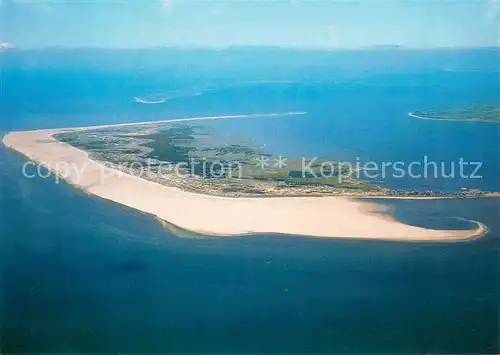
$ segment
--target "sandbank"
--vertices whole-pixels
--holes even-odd
[[[61,132],[130,125],[205,120],[285,116],[305,113],[203,117],[127,124],[15,132],[8,133],[3,139],[4,145],[22,154],[32,161],[47,167],[56,175],[74,186],[91,194],[138,210],[155,216],[179,228],[199,234],[215,236],[231,236],[261,234],[280,234],[317,237],[352,238],[379,240],[432,242],[437,241],[463,241],[477,238],[487,234],[487,228],[481,223],[473,221],[475,228],[468,230],[433,230],[405,224],[398,221],[383,211],[383,206],[370,201],[339,196],[325,197],[234,198],[211,196],[193,193],[166,186],[117,171],[89,158],[88,153],[55,139],[54,135]]]

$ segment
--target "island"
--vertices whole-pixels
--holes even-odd
[[[494,123],[500,123],[500,107],[492,105],[490,106],[481,106],[460,108],[442,109],[431,109],[413,112],[409,113],[409,116],[414,118],[432,120],[455,121],[481,122]]]
[[[235,119],[268,119],[307,114],[303,112],[186,118],[173,120],[88,127],[12,132],[3,137],[4,145],[22,154],[30,160],[47,168],[58,177],[89,194],[116,202],[154,216],[172,231],[182,231],[201,235],[228,236],[259,234],[280,234],[305,236],[410,241],[451,241],[468,240],[482,236],[488,231],[485,225],[471,220],[475,228],[468,230],[434,230],[404,224],[392,217],[385,206],[377,203],[377,198],[452,198],[467,195],[466,191],[455,195],[401,193],[355,178],[334,163],[330,163],[327,177],[315,175],[319,168],[325,169],[324,160],[318,160],[309,166],[310,173],[305,174],[298,166],[304,163],[297,158],[284,159],[266,153],[264,148],[245,136],[224,136],[203,124],[209,121]]]

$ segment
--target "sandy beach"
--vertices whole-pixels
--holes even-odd
[[[219,236],[247,235],[265,233],[320,237],[353,238],[401,241],[460,241],[478,238],[487,232],[486,226],[475,221],[476,228],[469,230],[432,230],[404,224],[381,212],[382,206],[365,200],[342,197],[295,197],[273,198],[230,198],[202,195],[179,190],[119,172],[89,158],[88,153],[56,140],[53,135],[63,131],[115,126],[116,125],[17,132],[11,132],[3,138],[4,145],[22,154],[32,161],[42,163],[54,173],[76,187],[96,196],[142,211],[183,229],[200,234]],[[205,117],[171,120],[171,122],[223,119],[252,118],[257,115]],[[288,113],[286,114],[268,114],[266,117],[300,114],[306,113]],[[159,122],[140,122],[144,124]]]

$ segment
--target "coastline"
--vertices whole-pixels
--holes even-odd
[[[264,117],[272,117],[303,113],[288,113],[284,114],[248,115],[187,118],[172,120],[111,125],[17,132],[11,132],[3,138],[4,145],[22,154],[33,162],[42,163],[56,175],[76,187],[88,193],[135,209],[154,216],[176,227],[196,234],[215,236],[238,236],[258,234],[281,234],[302,236],[401,241],[450,242],[476,239],[487,233],[487,227],[478,222],[470,221],[476,224],[476,228],[468,230],[434,230],[403,224],[389,215],[379,211],[380,206],[374,202],[362,201],[368,199],[437,199],[454,197],[408,196],[371,196],[287,197],[264,198],[254,197],[225,197],[204,195],[177,189],[119,172],[89,158],[86,152],[56,140],[53,135],[65,131],[167,122]],[[62,161],[70,165],[69,171],[62,171],[58,163]],[[83,174],[78,167],[85,167]]]
[[[53,133],[54,134],[70,131],[82,131],[96,129],[100,129],[116,127],[123,127],[145,125],[150,125],[166,123],[174,123],[196,121],[216,120],[225,119],[237,119],[260,118],[266,118],[279,117],[303,115],[307,115],[309,113],[302,111],[289,111],[291,112],[275,113],[250,114],[232,115],[213,116],[193,117],[184,118],[152,121],[137,122],[113,124],[98,125],[79,127],[71,127],[52,129],[42,129],[36,131],[58,131]]]
[[[500,123],[497,121],[481,119],[457,119],[445,118],[431,117],[421,116],[417,114],[414,112],[409,112],[408,115],[410,117],[423,120],[445,121],[468,122],[474,122],[495,123]]]

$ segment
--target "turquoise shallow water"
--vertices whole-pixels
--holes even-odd
[[[395,208],[396,217],[407,223],[436,228],[467,228],[465,224],[448,217],[474,219],[487,224],[491,232],[484,238],[469,243],[403,243],[268,236],[190,239],[171,236],[151,217],[84,194],[64,184],[56,185],[52,179],[26,179],[21,176],[22,158],[16,153],[0,150],[0,260],[1,274],[0,349],[2,353],[397,353],[498,353],[498,253],[500,200],[383,201]],[[3,130],[81,125],[218,114],[300,110],[311,112],[306,121],[298,118],[213,123],[224,130],[247,132],[274,153],[288,155],[367,156],[371,159],[412,159],[428,152],[446,160],[464,155],[485,161],[485,178],[471,183],[496,190],[498,166],[498,127],[474,124],[454,125],[412,120],[406,116],[407,109],[454,102],[487,101],[496,96],[495,86],[484,72],[441,72],[437,70],[444,56],[430,60],[431,73],[420,64],[378,77],[354,70],[350,83],[246,85],[144,107],[132,102],[138,91],[158,91],[171,75],[166,73],[155,80],[128,72],[108,73],[87,62],[71,68],[9,67],[4,83],[11,84],[2,96]],[[341,81],[341,74],[323,67],[319,58],[301,73],[309,80]],[[270,74],[269,68],[255,69],[244,75],[262,78],[300,76],[290,67]],[[221,83],[223,74],[241,77],[239,70],[226,68],[208,79]],[[453,189],[465,182],[428,181],[424,184]],[[422,181],[390,181],[386,183],[417,187]],[[60,60],[60,53],[52,57],[54,64]],[[171,80],[170,85],[186,85]]]

